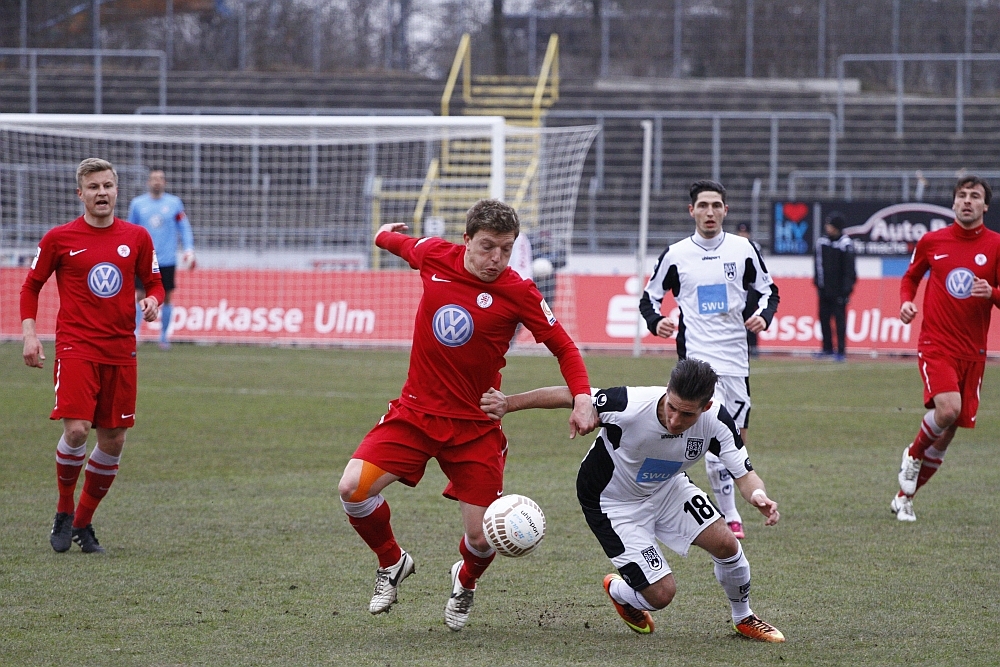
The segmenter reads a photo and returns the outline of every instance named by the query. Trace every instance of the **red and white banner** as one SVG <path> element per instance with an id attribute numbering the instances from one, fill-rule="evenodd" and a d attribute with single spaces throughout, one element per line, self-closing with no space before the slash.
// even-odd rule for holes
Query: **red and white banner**
<path id="1" fill-rule="evenodd" d="M 416 306 L 422 289 L 416 271 L 334 272 L 199 269 L 180 273 L 174 299 L 172 340 L 179 341 L 239 342 L 276 342 L 370 346 L 404 346 L 410 343 Z M 582 348 L 631 350 L 635 336 L 640 285 L 633 277 L 560 275 L 553 310 Z M 898 320 L 898 278 L 860 279 L 848 307 L 848 351 L 915 351 L 920 318 L 908 326 Z M 776 278 L 782 300 L 771 328 L 760 335 L 760 348 L 778 350 L 819 350 L 821 342 L 816 292 L 809 278 Z M 0 337 L 20 339 L 19 291 L 27 269 L 0 269 Z M 42 336 L 52 336 L 59 297 L 53 278 L 41 293 L 37 329 Z M 1000 317 L 994 317 L 988 344 L 994 355 L 1000 354 Z M 643 346 L 673 349 L 675 341 L 650 336 L 643 325 Z M 159 323 L 143 324 L 142 336 L 153 341 L 159 332 Z M 666 313 L 676 308 L 669 294 L 662 308 Z"/>

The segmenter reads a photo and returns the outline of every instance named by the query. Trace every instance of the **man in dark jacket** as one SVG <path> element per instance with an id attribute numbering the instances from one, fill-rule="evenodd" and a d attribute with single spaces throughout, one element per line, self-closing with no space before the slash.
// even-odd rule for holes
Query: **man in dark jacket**
<path id="1" fill-rule="evenodd" d="M 842 235 L 842 229 L 847 225 L 841 213 L 833 212 L 826 217 L 824 227 L 824 235 L 817 239 L 815 250 L 815 264 L 814 283 L 817 287 L 819 300 L 819 316 L 823 340 L 823 356 L 833 356 L 836 361 L 845 361 L 846 325 L 846 306 L 853 290 L 856 279 L 855 258 L 851 238 Z M 836 322 L 837 351 L 834 356 L 831 326 L 831 316 Z"/>

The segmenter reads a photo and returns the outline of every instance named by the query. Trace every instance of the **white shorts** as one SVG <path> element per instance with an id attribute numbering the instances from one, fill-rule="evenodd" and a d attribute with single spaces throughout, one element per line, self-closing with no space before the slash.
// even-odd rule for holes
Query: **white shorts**
<path id="1" fill-rule="evenodd" d="M 623 578 L 633 589 L 641 590 L 672 572 L 657 542 L 686 557 L 691 545 L 700 533 L 722 516 L 709 497 L 690 480 L 686 474 L 678 474 L 666 481 L 650 496 L 642 500 L 622 502 L 602 499 L 602 512 L 583 508 L 586 519 L 608 556 Z"/>
<path id="2" fill-rule="evenodd" d="M 713 400 L 722 404 L 733 419 L 737 427 L 741 430 L 748 427 L 751 407 L 749 378 L 744 376 L 719 376 Z"/>

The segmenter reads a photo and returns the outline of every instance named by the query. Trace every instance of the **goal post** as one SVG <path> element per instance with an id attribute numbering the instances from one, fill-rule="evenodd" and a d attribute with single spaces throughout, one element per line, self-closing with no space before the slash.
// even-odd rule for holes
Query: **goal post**
<path id="1" fill-rule="evenodd" d="M 416 233 L 461 241 L 465 210 L 482 197 L 505 199 L 519 210 L 523 229 L 539 253 L 567 252 L 583 162 L 597 130 L 593 127 L 538 129 L 507 126 L 502 117 L 358 116 L 68 115 L 0 114 L 0 271 L 8 275 L 2 293 L 16 295 L 37 242 L 46 231 L 83 213 L 75 192 L 75 169 L 84 157 L 102 157 L 114 163 L 120 177 L 116 216 L 126 219 L 130 200 L 145 192 L 149 171 L 160 168 L 167 176 L 167 191 L 181 197 L 194 232 L 198 269 L 179 272 L 172 326 L 175 340 L 289 341 L 368 345 L 408 345 L 419 286 L 403 262 L 383 251 L 373 250 L 372 240 L 379 223 L 404 222 Z M 0 303 L 0 336 L 20 335 L 15 306 Z M 55 301 L 55 290 L 47 286 L 42 303 Z M 142 336 L 155 336 L 155 328 L 143 327 Z M 411 316 L 392 323 L 400 312 Z"/>

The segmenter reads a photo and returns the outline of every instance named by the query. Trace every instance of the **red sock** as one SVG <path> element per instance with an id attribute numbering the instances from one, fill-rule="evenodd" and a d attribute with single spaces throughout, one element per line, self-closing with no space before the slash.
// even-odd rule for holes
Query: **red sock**
<path id="1" fill-rule="evenodd" d="M 484 573 L 497 554 L 493 549 L 488 556 L 483 557 L 472 552 L 466 542 L 464 534 L 460 541 L 459 550 L 463 558 L 463 565 L 458 574 L 458 579 L 463 587 L 469 589 L 474 589 L 477 581 Z"/>
<path id="2" fill-rule="evenodd" d="M 91 454 L 86 466 L 84 487 L 80 497 L 73 523 L 73 528 L 83 528 L 91 523 L 94 514 L 100 502 L 106 495 L 116 477 L 119 465 L 120 456 L 112 456 L 95 447 Z"/>
<path id="3" fill-rule="evenodd" d="M 86 458 L 86 443 L 75 448 L 69 445 L 62 436 L 57 444 L 56 457 L 57 486 L 58 492 L 57 513 L 73 514 L 75 505 L 74 498 L 75 490 L 82 467 Z"/>
<path id="4" fill-rule="evenodd" d="M 387 502 L 383 502 L 370 514 L 364 517 L 358 517 L 348 516 L 350 523 L 362 539 L 378 557 L 380 567 L 387 568 L 397 563 L 402 556 L 402 552 L 394 537 L 390 522 L 391 511 Z"/>
<path id="5" fill-rule="evenodd" d="M 85 476 L 84 487 L 77 506 L 73 524 L 73 528 L 82 528 L 92 523 L 93 516 L 100 502 L 106 495 L 117 475 L 111 475 L 99 474 L 91 471 L 88 466 Z"/>
<path id="6" fill-rule="evenodd" d="M 936 473 L 943 461 L 943 458 L 937 458 L 927 454 L 924 458 L 918 476 L 916 489 L 918 490 Z"/>
<path id="7" fill-rule="evenodd" d="M 936 423 L 933 419 L 933 411 L 929 411 L 923 418 L 920 429 L 914 441 L 911 445 L 909 451 L 910 456 L 917 459 L 923 459 L 925 451 L 931 446 L 940 438 L 944 431 L 943 429 L 938 429 Z"/>

